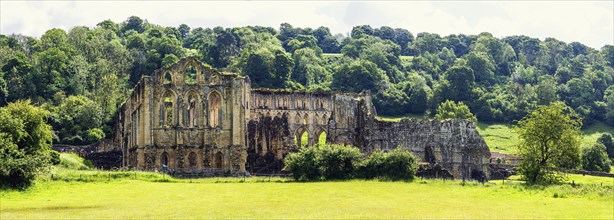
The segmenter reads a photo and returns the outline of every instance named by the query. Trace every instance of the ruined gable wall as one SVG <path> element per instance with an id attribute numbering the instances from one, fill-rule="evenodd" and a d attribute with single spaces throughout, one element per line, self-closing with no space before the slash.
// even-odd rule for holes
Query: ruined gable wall
<path id="1" fill-rule="evenodd" d="M 137 85 L 131 96 L 122 107 L 118 116 L 119 125 L 116 129 L 116 140 L 122 147 L 124 154 L 124 166 L 145 170 L 161 170 L 163 154 L 168 158 L 167 164 L 170 170 L 181 172 L 192 172 L 204 169 L 221 168 L 237 172 L 241 172 L 245 170 L 244 166 L 247 155 L 245 147 L 245 118 L 249 86 L 249 80 L 232 74 L 221 73 L 199 62 L 193 58 L 184 58 L 177 63 L 167 68 L 160 69 L 153 73 L 151 77 L 145 76 Z M 172 104 L 172 121 L 165 121 L 165 99 L 169 99 Z M 209 104 L 214 94 L 220 100 L 218 106 L 218 114 L 211 114 Z M 187 68 L 192 68 L 194 80 L 187 80 Z M 211 124 L 209 117 L 215 118 L 217 125 Z"/>
<path id="2" fill-rule="evenodd" d="M 375 120 L 370 120 L 364 133 L 365 140 L 362 146 L 362 151 L 368 153 L 378 149 L 383 150 L 388 150 L 393 149 L 399 146 L 412 151 L 423 162 L 431 163 L 435 162 L 440 164 L 445 168 L 449 170 L 455 178 L 469 178 L 473 169 L 487 173 L 488 169 L 487 164 L 490 156 L 490 152 L 485 142 L 475 129 L 475 123 L 467 120 L 447 120 L 443 121 L 433 120 L 410 120 L 404 119 L 399 122 L 387 122 Z"/>

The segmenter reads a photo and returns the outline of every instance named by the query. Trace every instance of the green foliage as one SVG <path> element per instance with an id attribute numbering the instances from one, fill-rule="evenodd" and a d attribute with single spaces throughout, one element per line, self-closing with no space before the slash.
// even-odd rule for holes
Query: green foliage
<path id="1" fill-rule="evenodd" d="M 361 177 L 368 179 L 378 178 L 384 180 L 412 180 L 416 174 L 417 168 L 417 158 L 409 151 L 399 147 L 389 152 L 383 152 L 379 150 L 374 152 L 362 162 L 359 168 L 359 172 Z"/>
<path id="2" fill-rule="evenodd" d="M 59 105 L 51 107 L 52 115 L 51 114 L 52 123 L 59 136 L 61 143 L 76 144 L 86 144 L 96 142 L 105 136 L 101 128 L 103 124 L 103 111 L 99 105 L 85 96 L 69 96 L 61 101 Z"/>
<path id="3" fill-rule="evenodd" d="M 547 106 L 540 106 L 520 121 L 515 129 L 519 135 L 520 143 L 518 146 L 518 152 L 522 159 L 519 169 L 520 173 L 529 184 L 547 184 L 560 181 L 554 172 L 561 169 L 572 169 L 577 167 L 580 163 L 580 152 L 579 148 L 581 121 L 573 110 L 561 102 L 554 102 Z"/>
<path id="4" fill-rule="evenodd" d="M 50 164 L 52 158 L 51 147 L 52 134 L 51 127 L 45 122 L 48 116 L 49 112 L 41 108 L 33 106 L 27 100 L 8 104 L 7 106 L 0 108 L 0 185 L 18 188 L 30 186 L 39 172 Z"/>
<path id="5" fill-rule="evenodd" d="M 614 141 L 611 134 L 609 133 L 603 133 L 602 136 L 597 139 L 597 142 L 601 144 L 603 144 L 606 149 L 606 152 L 609 158 L 614 158 Z"/>
<path id="6" fill-rule="evenodd" d="M 350 146 L 334 144 L 320 144 L 310 147 L 302 147 L 299 152 L 289 154 L 284 161 L 287 170 L 291 172 L 293 176 L 296 180 L 347 179 L 358 177 L 368 179 L 377 178 L 385 180 L 411 180 L 415 175 L 417 168 L 417 160 L 413 154 L 407 150 L 399 148 L 387 153 L 379 151 L 372 153 L 370 157 L 364 159 L 362 154 L 357 148 Z"/>
<path id="7" fill-rule="evenodd" d="M 597 143 L 592 146 L 582 150 L 582 169 L 589 171 L 610 172 L 610 168 L 611 162 L 607 155 L 606 148 L 602 143 Z"/>
<path id="8" fill-rule="evenodd" d="M 387 78 L 383 71 L 380 69 L 373 63 L 369 61 L 357 60 L 350 63 L 342 64 L 337 70 L 333 78 L 333 81 L 331 86 L 333 90 L 340 91 L 361 92 L 365 90 L 371 90 L 375 92 L 379 91 L 380 86 Z"/>
<path id="9" fill-rule="evenodd" d="M 56 165 L 60 164 L 61 160 L 60 155 L 60 153 L 54 150 L 50 150 L 52 151 L 49 151 L 50 155 L 50 159 L 51 165 Z"/>
<path id="10" fill-rule="evenodd" d="M 296 153 L 292 153 L 286 156 L 284 160 L 285 169 L 291 172 L 295 180 L 318 180 L 321 176 L 321 174 L 318 160 L 317 158 L 319 154 L 316 147 L 306 147 L 301 149 Z"/>
<path id="11" fill-rule="evenodd" d="M 290 171 L 296 180 L 317 180 L 321 178 L 330 180 L 331 179 L 348 179 L 353 177 L 361 160 L 362 154 L 357 148 L 350 146 L 335 144 L 327 144 L 321 145 L 319 144 L 314 146 L 301 148 L 299 152 L 288 155 L 284 161 L 286 169 Z"/>
<path id="12" fill-rule="evenodd" d="M 452 119 L 465 119 L 473 121 L 477 121 L 476 117 L 472 114 L 468 107 L 462 102 L 457 103 L 453 101 L 448 100 L 440 104 L 437 108 L 437 112 L 435 118 L 439 120 Z"/>

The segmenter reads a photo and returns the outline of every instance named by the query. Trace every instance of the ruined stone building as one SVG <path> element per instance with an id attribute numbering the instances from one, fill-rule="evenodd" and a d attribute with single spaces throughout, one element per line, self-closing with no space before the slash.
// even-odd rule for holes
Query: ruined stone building
<path id="1" fill-rule="evenodd" d="M 447 121 L 405 120 L 398 122 L 386 122 L 377 120 L 369 92 L 359 94 L 298 92 L 274 90 L 251 89 L 249 78 L 234 74 L 222 73 L 192 58 L 186 58 L 169 67 L 160 69 L 149 76 L 144 76 L 135 87 L 131 95 L 122 107 L 118 116 L 114 143 L 123 153 L 123 166 L 143 170 L 160 170 L 164 164 L 173 172 L 186 173 L 200 173 L 218 171 L 237 173 L 248 171 L 253 173 L 276 172 L 283 168 L 282 160 L 290 152 L 322 142 L 349 144 L 359 147 L 366 154 L 378 149 L 389 150 L 399 146 L 410 150 L 425 162 L 438 163 L 450 170 L 455 177 L 459 178 L 472 170 L 486 171 L 490 153 L 484 141 L 475 129 L 474 122 L 454 120 Z"/>

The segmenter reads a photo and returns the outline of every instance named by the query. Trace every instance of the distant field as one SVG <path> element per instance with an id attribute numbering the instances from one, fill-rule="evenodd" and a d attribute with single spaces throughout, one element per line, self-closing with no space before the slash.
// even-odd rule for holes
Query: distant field
<path id="1" fill-rule="evenodd" d="M 293 182 L 289 180 L 275 178 L 270 182 L 265 178 L 237 178 L 214 178 L 190 180 L 165 179 L 171 182 L 159 182 L 158 176 L 151 174 L 156 179 L 132 180 L 128 177 L 117 180 L 88 182 L 68 181 L 40 181 L 32 188 L 24 192 L 12 191 L 0 191 L 0 219 L 58 219 L 75 218 L 96 219 L 155 218 L 159 219 L 176 218 L 220 218 L 224 219 L 251 218 L 283 219 L 288 218 L 316 219 L 399 218 L 510 219 L 544 218 L 609 219 L 614 215 L 614 187 L 610 186 L 598 186 L 601 182 L 613 183 L 612 178 L 596 177 L 587 178 L 577 175 L 577 189 L 567 185 L 542 188 L 527 187 L 509 180 L 503 186 L 501 181 L 481 185 L 471 181 L 463 186 L 460 181 L 445 181 L 436 180 L 405 182 L 352 181 L 330 182 Z M 78 171 L 90 176 L 96 171 Z M 111 172 L 99 172 L 102 177 Z M 589 185 L 583 185 L 585 180 Z"/>

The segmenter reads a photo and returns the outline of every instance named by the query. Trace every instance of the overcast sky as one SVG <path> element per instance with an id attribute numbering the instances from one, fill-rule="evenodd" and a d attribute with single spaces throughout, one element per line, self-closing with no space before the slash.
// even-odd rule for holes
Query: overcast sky
<path id="1" fill-rule="evenodd" d="M 314 2 L 250 1 L 93 1 L 39 1 L 29 2 L 0 0 L 0 33 L 7 34 L 16 33 L 38 37 L 51 28 L 61 28 L 67 30 L 75 26 L 93 26 L 107 18 L 120 23 L 130 16 L 135 15 L 159 25 L 176 27 L 183 23 L 187 24 L 191 27 L 213 27 L 218 26 L 229 27 L 257 25 L 279 28 L 280 23 L 287 22 L 296 27 L 311 27 L 328 26 L 333 33 L 349 33 L 353 26 L 367 24 L 373 27 L 388 26 L 407 29 L 415 35 L 420 32 L 428 32 L 437 33 L 443 36 L 450 34 L 478 34 L 482 32 L 489 32 L 498 37 L 514 35 L 525 35 L 542 39 L 552 37 L 569 43 L 577 41 L 597 49 L 607 44 L 614 45 L 614 1 L 514 1 L 498 2 L 476 1 L 431 2 L 425 1 L 318 1 Z"/>

